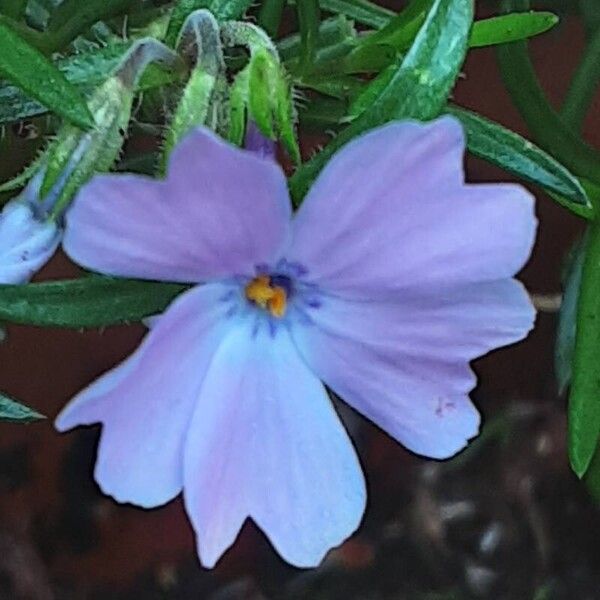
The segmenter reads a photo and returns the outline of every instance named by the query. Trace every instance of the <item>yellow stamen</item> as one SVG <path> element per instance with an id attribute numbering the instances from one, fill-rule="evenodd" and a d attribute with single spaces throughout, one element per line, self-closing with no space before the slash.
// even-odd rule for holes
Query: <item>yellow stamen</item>
<path id="1" fill-rule="evenodd" d="M 284 316 L 287 304 L 287 295 L 285 289 L 279 286 L 272 286 L 270 277 L 266 275 L 260 275 L 254 279 L 246 286 L 245 291 L 246 297 L 260 307 L 268 311 L 275 317 L 280 318 Z"/>

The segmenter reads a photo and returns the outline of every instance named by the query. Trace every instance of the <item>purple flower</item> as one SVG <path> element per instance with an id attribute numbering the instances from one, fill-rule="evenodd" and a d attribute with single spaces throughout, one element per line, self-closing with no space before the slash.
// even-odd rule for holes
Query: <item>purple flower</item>
<path id="1" fill-rule="evenodd" d="M 0 212 L 0 284 L 19 284 L 26 283 L 53 255 L 60 242 L 61 232 L 55 222 L 48 220 L 44 206 L 38 201 L 38 194 L 42 179 L 44 173 L 38 173 L 29 183 L 20 196 L 10 201 Z"/>
<path id="2" fill-rule="evenodd" d="M 104 424 L 94 476 L 103 490 L 119 501 L 155 508 L 183 492 L 186 509 L 195 529 L 201 563 L 211 568 L 233 541 L 249 516 L 264 532 L 284 559 L 302 568 L 317 565 L 328 550 L 344 541 L 360 524 L 367 496 L 360 463 L 322 383 L 412 451 L 439 460 L 455 455 L 478 431 L 480 416 L 467 395 L 476 383 L 468 361 L 498 347 L 523 339 L 532 326 L 535 312 L 522 285 L 512 278 L 530 254 L 536 226 L 532 197 L 518 185 L 465 185 L 463 174 L 464 137 L 459 123 L 447 117 L 426 125 L 406 121 L 381 127 L 348 144 L 329 162 L 296 215 L 292 215 L 284 174 L 275 163 L 229 145 L 205 129 L 195 130 L 174 150 L 166 182 L 130 175 L 100 175 L 82 190 L 68 214 L 64 248 L 77 263 L 109 275 L 200 283 L 175 300 L 131 357 L 80 393 L 56 419 L 59 431 L 97 422 Z"/>

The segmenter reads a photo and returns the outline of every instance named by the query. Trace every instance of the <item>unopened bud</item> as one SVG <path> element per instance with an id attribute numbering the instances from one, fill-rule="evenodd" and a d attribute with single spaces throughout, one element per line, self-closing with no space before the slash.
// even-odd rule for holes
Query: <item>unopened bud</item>
<path id="1" fill-rule="evenodd" d="M 118 157 L 124 142 L 131 114 L 135 88 L 146 67 L 151 63 L 156 62 L 165 64 L 176 69 L 182 68 L 181 60 L 174 52 L 156 40 L 149 38 L 140 40 L 133 44 L 116 70 L 94 93 L 89 102 L 90 109 L 95 118 L 96 126 L 92 131 L 83 132 L 78 128 L 67 123 L 59 133 L 58 138 L 49 148 L 46 163 L 46 172 L 40 195 L 45 197 L 61 177 L 66 179 L 56 200 L 52 215 L 56 218 L 62 214 L 80 187 L 84 184 L 97 172 L 109 171 Z"/>
<path id="2" fill-rule="evenodd" d="M 0 214 L 0 284 L 19 284 L 26 283 L 53 255 L 60 242 L 61 232 L 57 223 L 48 219 L 43 207 L 38 201 L 38 193 L 40 188 L 42 173 L 38 173 L 29 183 L 20 196 L 6 204 Z"/>
<path id="3" fill-rule="evenodd" d="M 183 25 L 177 44 L 178 50 L 186 59 L 192 68 L 191 74 L 182 94 L 166 134 L 161 168 L 165 173 L 168 156 L 179 140 L 194 126 L 205 125 L 216 128 L 218 124 L 219 106 L 224 103 L 226 84 L 224 74 L 225 68 L 221 43 L 219 25 L 211 12 L 201 9 L 190 14 Z"/>

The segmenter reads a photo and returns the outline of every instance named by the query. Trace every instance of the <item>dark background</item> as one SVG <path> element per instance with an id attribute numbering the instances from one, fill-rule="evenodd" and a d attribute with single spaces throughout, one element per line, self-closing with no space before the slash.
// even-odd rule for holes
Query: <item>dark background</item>
<path id="1" fill-rule="evenodd" d="M 134 350 L 144 333 L 142 326 L 118 327 L 84 333 L 8 326 L 9 341 L 0 346 L 1 388 L 50 417 L 48 421 L 28 426 L 0 425 L 0 599 L 183 599 L 294 598 L 448 600 L 467 598 L 518 599 L 600 599 L 600 516 L 585 489 L 569 471 L 566 459 L 565 399 L 557 396 L 553 365 L 556 314 L 540 314 L 533 334 L 522 344 L 493 353 L 475 363 L 481 382 L 473 395 L 486 420 L 482 435 L 462 455 L 444 464 L 417 458 L 349 411 L 344 414 L 361 456 L 369 484 L 370 503 L 361 529 L 350 541 L 331 553 L 319 570 L 301 571 L 284 565 L 253 525 L 246 525 L 237 543 L 212 572 L 201 569 L 195 558 L 193 535 L 179 500 L 152 512 L 117 504 L 101 494 L 91 477 L 98 428 L 91 428 L 60 436 L 52 429 L 52 419 L 71 395 Z M 533 257 L 521 276 L 532 294 L 560 292 L 560 273 L 565 253 L 582 229 L 580 222 L 536 190 L 540 231 Z M 455 100 L 522 133 L 527 133 L 502 85 L 492 49 L 472 50 L 455 93 Z M 534 40 L 531 46 L 536 69 L 552 101 L 559 105 L 583 48 L 584 30 L 577 17 L 567 15 L 556 29 Z M 477 160 L 468 159 L 468 174 L 471 181 L 509 180 L 506 174 Z M 39 279 L 74 276 L 78 271 L 60 254 L 39 274 Z M 585 126 L 586 139 L 600 148 L 600 99 L 598 95 Z M 18 152 L 29 143 L 16 136 L 11 152 Z M 393 8 L 401 8 L 403 2 L 387 2 Z"/>

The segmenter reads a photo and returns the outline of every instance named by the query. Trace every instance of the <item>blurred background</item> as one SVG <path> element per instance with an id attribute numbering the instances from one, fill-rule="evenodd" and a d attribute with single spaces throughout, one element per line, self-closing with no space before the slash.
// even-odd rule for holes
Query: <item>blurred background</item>
<path id="1" fill-rule="evenodd" d="M 481 380 L 473 396 L 484 417 L 483 434 L 460 455 L 444 464 L 415 457 L 348 409 L 340 408 L 362 459 L 369 486 L 369 505 L 359 533 L 329 555 L 319 570 L 301 571 L 284 564 L 255 527 L 247 523 L 237 543 L 211 572 L 202 569 L 196 561 L 193 534 L 180 501 L 150 512 L 118 504 L 101 494 L 91 477 L 99 428 L 82 429 L 60 436 L 52 429 L 52 418 L 74 393 L 133 351 L 145 332 L 142 326 L 115 327 L 102 331 L 80 332 L 8 326 L 8 340 L 0 346 L 1 388 L 48 416 L 48 420 L 31 426 L 0 424 L 0 600 L 259 599 L 268 598 L 457 600 L 473 598 L 600 600 L 600 511 L 567 465 L 565 400 L 557 391 L 553 360 L 557 318 L 551 302 L 539 316 L 535 330 L 524 343 L 493 353 L 474 364 Z M 562 24 L 531 42 L 532 58 L 548 96 L 559 106 L 585 45 L 584 27 L 575 0 L 535 3 L 536 8 L 547 8 L 561 13 Z M 580 221 L 535 190 L 540 229 L 533 257 L 521 276 L 532 295 L 559 295 L 564 257 L 583 229 Z M 455 93 L 455 101 L 524 134 L 528 134 L 501 82 L 493 49 L 472 50 Z M 5 154 L 10 146 L 11 162 L 30 153 L 36 122 L 13 126 L 2 143 L 0 173 L 3 181 L 10 173 Z M 471 181 L 508 180 L 505 173 L 469 157 L 468 176 Z M 600 95 L 596 97 L 585 126 L 585 139 L 600 148 Z M 78 269 L 58 254 L 37 279 L 74 276 Z M 480 16 L 494 13 L 496 2 L 477 2 Z M 324 137 L 303 140 L 306 154 Z M 129 155 L 142 143 L 134 137 L 129 142 Z M 379 3 L 400 10 L 403 1 Z"/>

